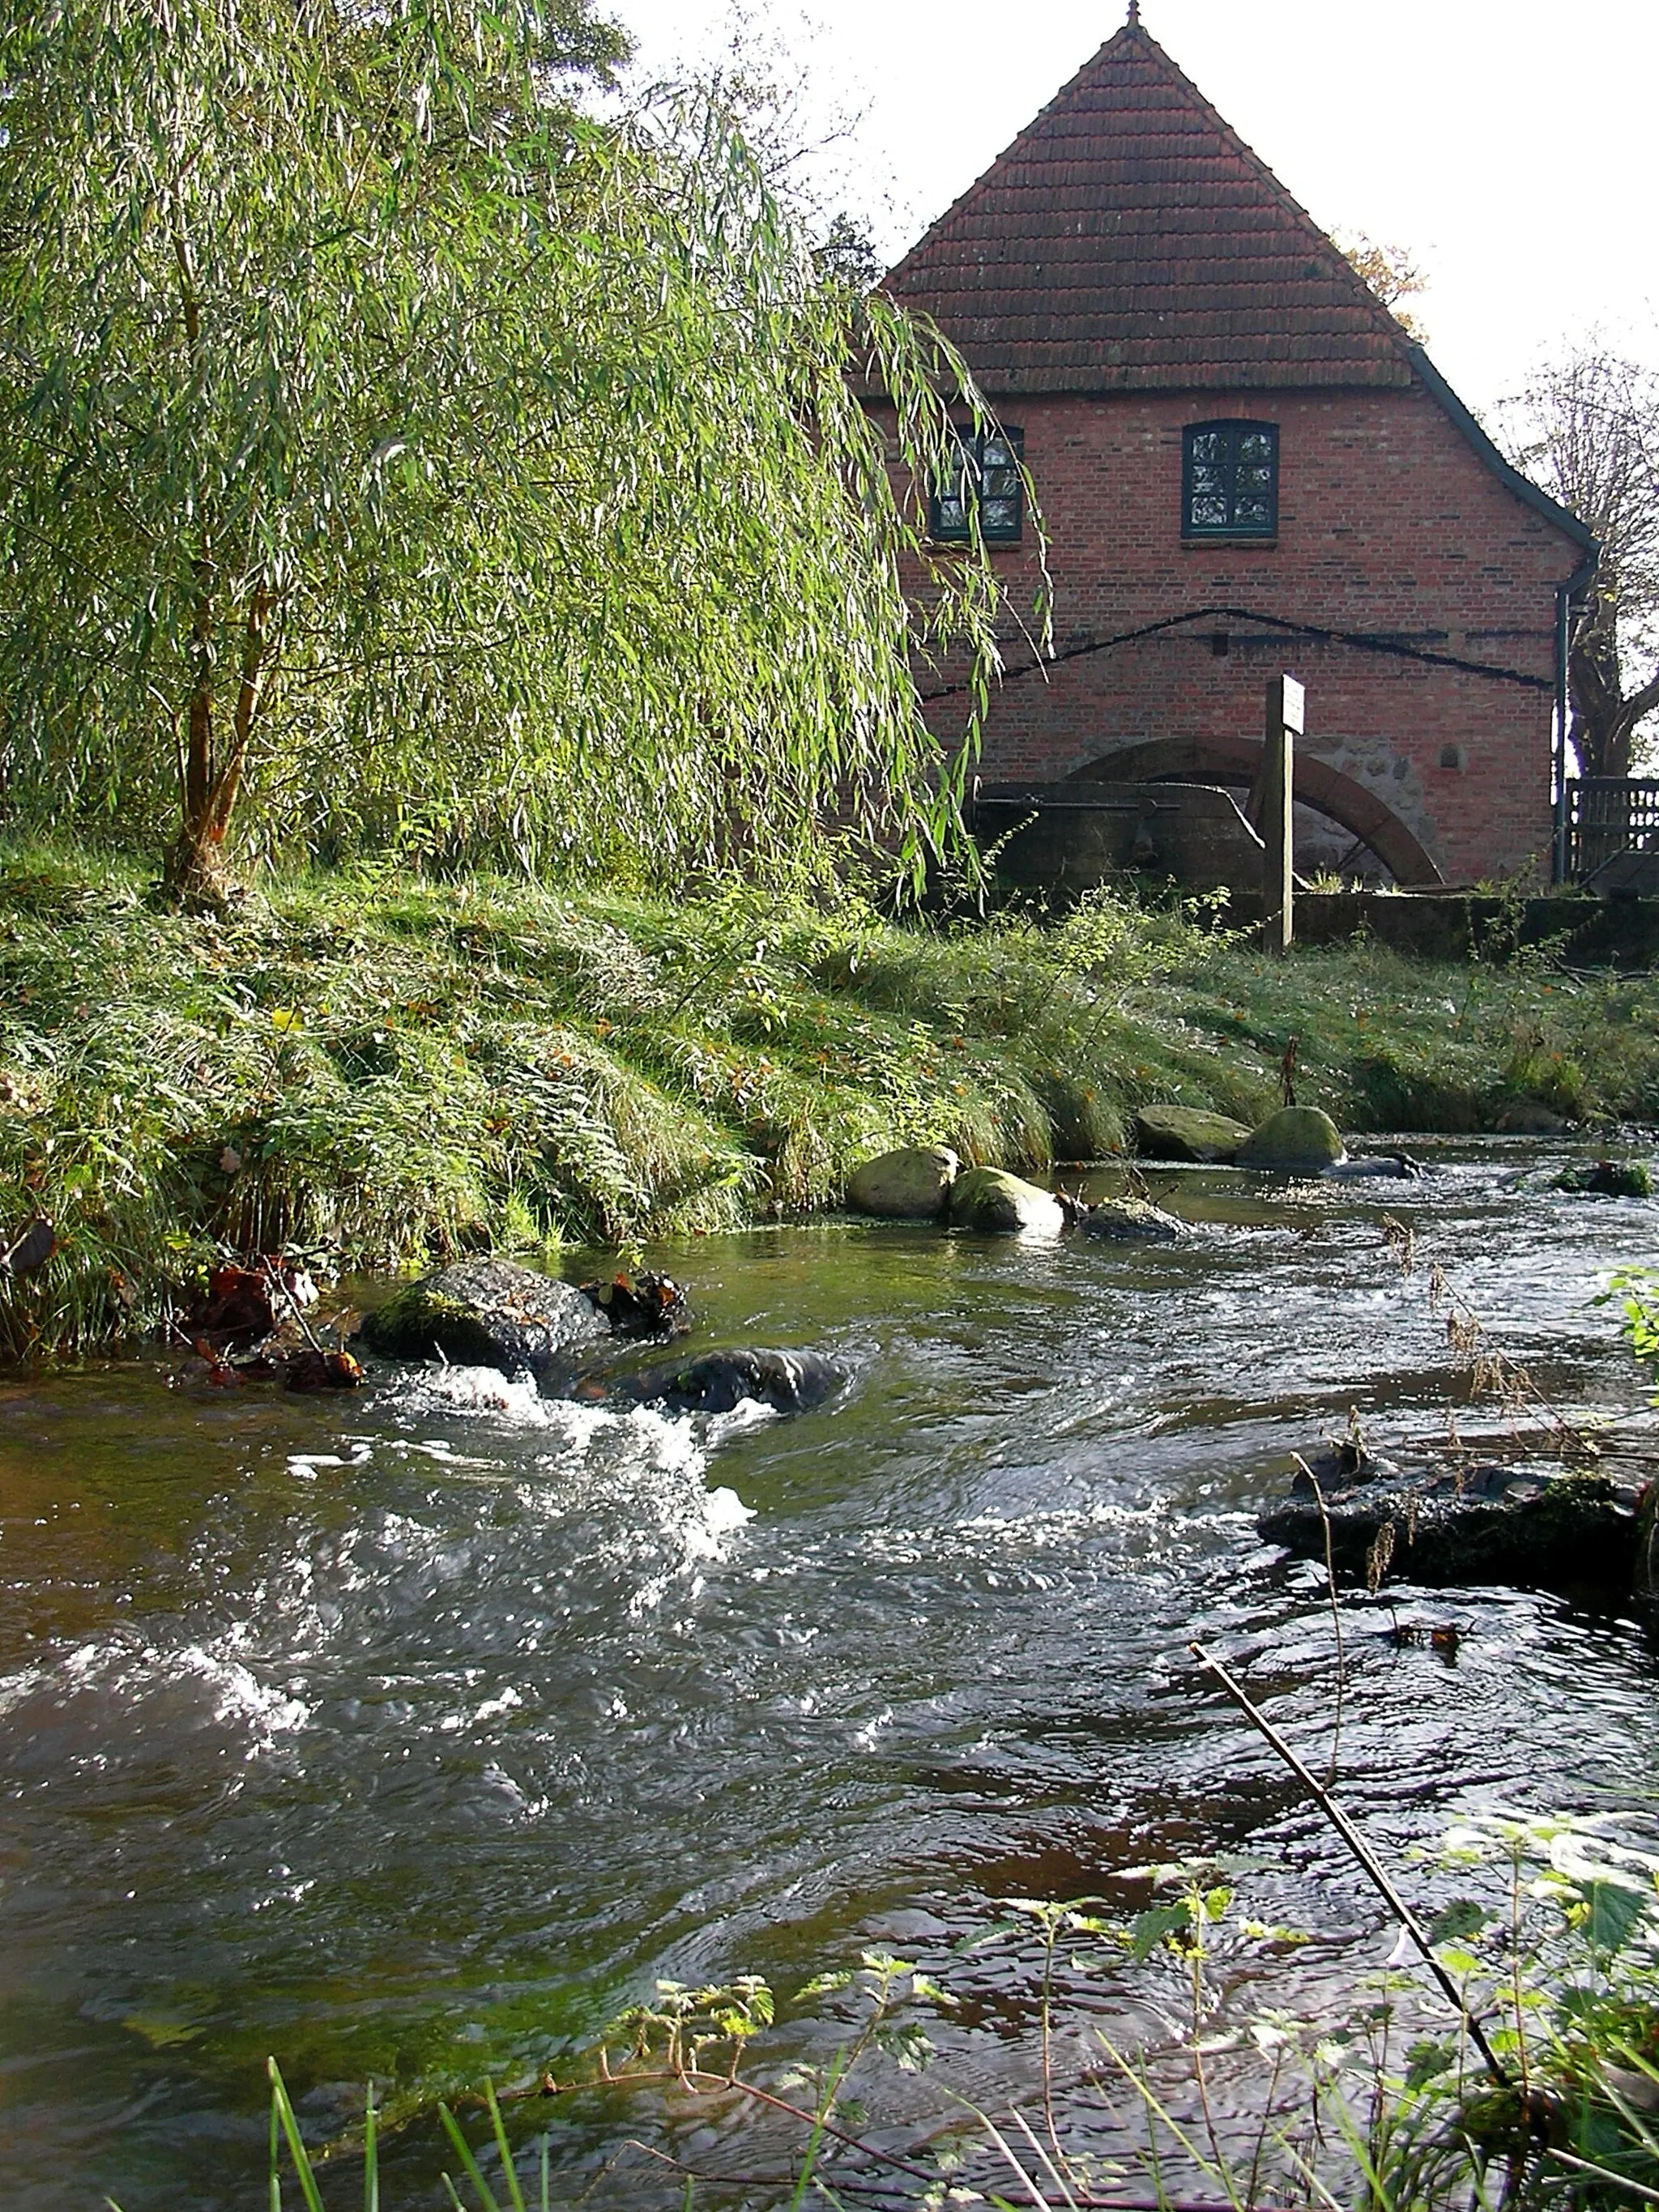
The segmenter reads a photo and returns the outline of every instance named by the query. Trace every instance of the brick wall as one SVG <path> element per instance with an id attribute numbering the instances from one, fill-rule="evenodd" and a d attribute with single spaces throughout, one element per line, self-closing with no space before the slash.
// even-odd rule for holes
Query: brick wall
<path id="1" fill-rule="evenodd" d="M 1425 389 L 1047 397 L 1000 402 L 1004 420 L 1024 429 L 1025 455 L 1048 524 L 1057 648 L 1212 605 L 1240 607 L 1343 631 L 1390 634 L 1420 647 L 1552 678 L 1554 590 L 1577 566 L 1577 549 L 1502 485 Z M 1273 633 L 1248 621 L 1208 619 L 1005 683 L 994 702 L 981 773 L 988 780 L 1064 778 L 1121 746 L 1176 738 L 1218 743 L 1259 738 L 1265 678 L 1283 668 L 1308 686 L 1308 750 L 1389 805 L 1453 883 L 1548 866 L 1551 692 Z M 1274 544 L 1182 544 L 1182 430 L 1186 423 L 1235 416 L 1277 422 L 1280 435 L 1279 524 Z M 1026 544 L 995 555 L 1015 603 L 1029 605 L 1036 580 L 1036 548 L 1028 523 Z M 1009 665 L 1031 658 L 1010 631 Z M 939 709 L 941 734 L 955 724 L 949 707 Z"/>

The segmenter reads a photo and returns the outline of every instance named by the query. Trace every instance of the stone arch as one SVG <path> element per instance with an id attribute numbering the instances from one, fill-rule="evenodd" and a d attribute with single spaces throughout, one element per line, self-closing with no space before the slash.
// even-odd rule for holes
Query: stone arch
<path id="1" fill-rule="evenodd" d="M 1353 778 L 1299 750 L 1294 765 L 1296 799 L 1322 813 L 1372 849 L 1401 885 L 1433 886 L 1444 883 L 1443 873 L 1419 841 L 1385 802 Z M 1167 780 L 1252 785 L 1261 760 L 1261 742 L 1243 738 L 1185 738 L 1133 742 L 1097 757 L 1067 779 L 1072 781 L 1146 782 Z"/>

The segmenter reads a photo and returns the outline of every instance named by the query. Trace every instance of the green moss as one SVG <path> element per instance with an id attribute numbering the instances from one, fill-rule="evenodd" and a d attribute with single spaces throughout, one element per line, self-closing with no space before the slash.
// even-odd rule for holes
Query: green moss
<path id="1" fill-rule="evenodd" d="M 429 1359 L 435 1348 L 455 1364 L 489 1366 L 496 1363 L 495 1342 L 469 1307 L 435 1294 L 421 1283 L 402 1286 L 386 1304 L 364 1316 L 362 1338 L 372 1350 L 386 1358 Z"/>
<path id="2" fill-rule="evenodd" d="M 1567 1169 L 1557 1179 L 1557 1187 L 1567 1192 L 1622 1198 L 1648 1199 L 1653 1194 L 1652 1174 L 1646 1161 L 1626 1159 L 1603 1159 L 1587 1165 Z"/>

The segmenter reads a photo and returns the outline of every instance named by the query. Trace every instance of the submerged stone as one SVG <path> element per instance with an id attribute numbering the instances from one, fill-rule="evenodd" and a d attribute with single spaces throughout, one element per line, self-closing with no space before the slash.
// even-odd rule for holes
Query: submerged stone
<path id="1" fill-rule="evenodd" d="M 1002 1170 L 981 1167 L 969 1170 L 957 1178 L 950 1192 L 950 1220 L 954 1226 L 985 1233 L 1058 1235 L 1066 1224 L 1065 1210 L 1053 1194 Z"/>
<path id="2" fill-rule="evenodd" d="M 1329 1115 L 1316 1108 L 1288 1106 L 1279 1109 L 1251 1133 L 1237 1153 L 1237 1164 L 1253 1169 L 1283 1171 L 1321 1171 L 1342 1162 L 1346 1157 L 1342 1136 Z"/>
<path id="3" fill-rule="evenodd" d="M 1252 1133 L 1248 1126 L 1218 1112 L 1162 1103 L 1141 1108 L 1135 1115 L 1134 1130 L 1137 1149 L 1148 1157 L 1205 1164 L 1230 1164 Z"/>
<path id="4" fill-rule="evenodd" d="M 1640 1549 L 1637 1511 L 1642 1486 L 1609 1473 L 1485 1462 L 1432 1467 L 1412 1473 L 1343 1443 L 1317 1453 L 1294 1481 L 1288 1498 L 1258 1516 L 1261 1535 L 1304 1558 L 1323 1561 L 1328 1538 L 1334 1565 L 1375 1584 L 1398 1579 L 1437 1583 L 1595 1582 L 1631 1589 Z"/>
<path id="5" fill-rule="evenodd" d="M 1427 1171 L 1423 1164 L 1403 1152 L 1345 1159 L 1322 1170 L 1326 1176 L 1337 1180 L 1355 1181 L 1372 1179 L 1392 1180 L 1420 1180 Z"/>
<path id="6" fill-rule="evenodd" d="M 365 1316 L 361 1335 L 372 1352 L 388 1358 L 429 1359 L 437 1355 L 457 1364 L 492 1366 L 508 1375 L 527 1369 L 536 1372 L 567 1352 L 607 1337 L 611 1325 L 590 1297 L 576 1287 L 502 1260 L 482 1259 L 456 1262 L 398 1291 L 386 1304 Z"/>
<path id="7" fill-rule="evenodd" d="M 1089 1208 L 1079 1223 L 1082 1233 L 1090 1237 L 1115 1241 L 1170 1242 L 1177 1240 L 1183 1233 L 1183 1224 L 1177 1218 L 1146 1200 L 1127 1198 L 1103 1201 Z"/>
<path id="8" fill-rule="evenodd" d="M 944 1212 L 958 1167 L 957 1154 L 945 1146 L 916 1146 L 894 1150 L 861 1164 L 850 1177 L 845 1198 L 849 1209 L 880 1218 L 901 1219 L 938 1218 Z"/>
<path id="9" fill-rule="evenodd" d="M 650 1369 L 620 1383 L 617 1395 L 638 1403 L 662 1403 L 675 1412 L 727 1412 L 748 1400 L 787 1413 L 800 1413 L 824 1401 L 847 1383 L 848 1371 L 826 1357 L 811 1352 L 738 1349 L 706 1353 L 682 1364 Z"/>

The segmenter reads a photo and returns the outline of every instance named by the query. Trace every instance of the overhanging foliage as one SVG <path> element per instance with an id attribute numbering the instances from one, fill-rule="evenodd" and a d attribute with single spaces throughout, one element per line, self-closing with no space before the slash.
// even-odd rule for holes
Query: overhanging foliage
<path id="1" fill-rule="evenodd" d="M 235 803 L 252 847 L 325 857 L 376 846 L 660 878 L 743 853 L 757 863 L 812 851 L 832 820 L 883 840 L 912 863 L 949 831 L 995 654 L 996 584 L 981 545 L 934 564 L 908 484 L 939 465 L 951 402 L 978 407 L 957 358 L 892 307 L 820 279 L 741 144 L 711 118 L 696 159 L 644 131 L 602 131 L 558 101 L 545 64 L 593 61 L 592 22 L 442 0 L 354 11 L 332 0 L 25 0 L 0 33 L 4 136 L 0 155 L 0 655 L 4 806 L 15 825 L 106 824 L 153 842 L 183 829 L 198 860 L 222 840 Z M 910 672 L 914 655 L 965 648 L 976 671 L 968 725 L 944 748 L 922 724 Z M 890 453 L 852 392 L 848 373 L 872 375 L 896 401 L 897 449 Z M 921 637 L 899 582 L 906 562 L 928 576 Z"/>

